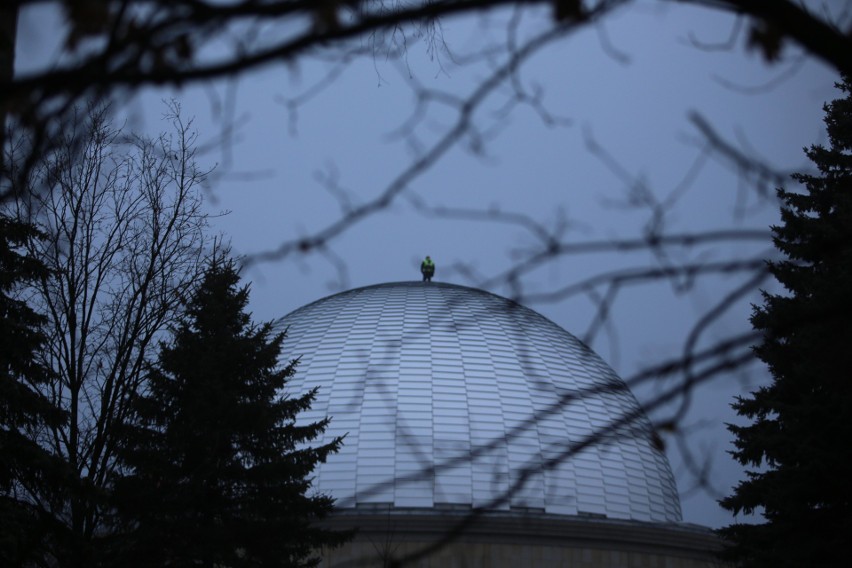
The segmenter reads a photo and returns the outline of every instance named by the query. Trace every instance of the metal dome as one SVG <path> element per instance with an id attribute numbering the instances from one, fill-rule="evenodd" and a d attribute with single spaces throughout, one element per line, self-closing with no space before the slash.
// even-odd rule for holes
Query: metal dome
<path id="1" fill-rule="evenodd" d="M 315 470 L 314 488 L 335 497 L 339 508 L 367 507 L 455 509 L 468 507 L 565 515 L 586 515 L 651 522 L 680 522 L 680 504 L 669 463 L 652 442 L 652 427 L 627 387 L 603 361 L 578 339 L 541 315 L 514 302 L 481 290 L 441 283 L 402 282 L 370 286 L 336 294 L 305 306 L 280 319 L 279 326 L 288 330 L 284 346 L 285 357 L 300 357 L 298 368 L 287 389 L 294 394 L 319 386 L 315 403 L 298 420 L 311 421 L 332 417 L 324 440 L 346 434 L 343 449 Z"/>

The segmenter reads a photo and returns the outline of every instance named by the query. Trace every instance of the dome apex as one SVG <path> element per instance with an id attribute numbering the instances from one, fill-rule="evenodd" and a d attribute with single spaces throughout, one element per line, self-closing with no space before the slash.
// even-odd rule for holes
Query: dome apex
<path id="1" fill-rule="evenodd" d="M 651 441 L 652 427 L 624 382 L 580 340 L 539 314 L 512 301 L 482 290 L 444 283 L 399 282 L 369 286 L 335 294 L 300 308 L 278 321 L 279 329 L 289 329 L 284 345 L 285 357 L 300 357 L 298 369 L 288 388 L 295 393 L 319 386 L 316 401 L 299 419 L 309 421 L 332 417 L 325 439 L 346 434 L 343 449 L 315 471 L 314 488 L 335 497 L 339 507 L 435 508 L 484 508 L 564 515 L 586 515 L 651 522 L 681 521 L 679 500 L 668 461 Z M 619 427 L 613 427 L 629 415 L 639 417 Z"/>

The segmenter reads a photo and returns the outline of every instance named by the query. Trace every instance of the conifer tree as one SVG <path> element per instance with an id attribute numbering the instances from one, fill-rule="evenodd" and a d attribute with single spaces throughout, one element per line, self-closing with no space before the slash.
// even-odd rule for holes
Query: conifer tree
<path id="1" fill-rule="evenodd" d="M 286 393 L 287 379 L 295 373 L 296 361 L 281 367 L 278 360 L 285 334 L 273 335 L 269 322 L 255 327 L 246 311 L 249 293 L 247 286 L 239 287 L 239 277 L 233 261 L 219 258 L 211 262 L 168 346 L 162 344 L 158 361 L 149 372 L 149 391 L 134 402 L 138 421 L 128 432 L 128 445 L 120 454 L 132 473 L 116 481 L 116 509 L 126 534 L 114 542 L 112 563 L 133 566 L 312 566 L 320 546 L 341 543 L 345 536 L 312 525 L 332 510 L 333 498 L 323 495 L 309 495 L 311 470 L 341 445 L 341 438 L 313 447 L 308 444 L 322 434 L 329 420 L 308 424 L 294 423 L 298 413 L 309 408 L 317 391 L 300 394 Z"/>
<path id="2" fill-rule="evenodd" d="M 824 106 L 830 147 L 814 146 L 805 152 L 819 170 L 817 175 L 798 174 L 793 177 L 804 185 L 804 193 L 778 191 L 782 202 L 782 225 L 773 228 L 775 245 L 786 258 L 769 264 L 772 273 L 786 289 L 786 294 L 764 294 L 764 304 L 753 311 L 752 325 L 764 335 L 755 352 L 770 368 L 772 383 L 736 400 L 733 407 L 752 422 L 745 426 L 728 426 L 735 435 L 734 458 L 751 469 L 732 494 L 720 503 L 731 512 L 762 513 L 764 524 L 734 524 L 719 531 L 730 543 L 725 555 L 745 567 L 848 566 L 848 539 L 852 532 L 852 316 L 852 82 L 848 76 L 838 86 L 847 96 Z"/>
<path id="3" fill-rule="evenodd" d="M 20 252 L 27 239 L 39 237 L 36 229 L 30 225 L 0 215 L 0 566 L 19 566 L 38 562 L 46 558 L 51 529 L 40 513 L 50 504 L 36 499 L 36 494 L 44 501 L 61 490 L 60 481 L 61 464 L 38 444 L 37 435 L 41 426 L 60 422 L 63 416 L 36 389 L 47 377 L 45 368 L 38 363 L 37 353 L 45 338 L 40 329 L 44 319 L 13 293 L 19 286 L 42 275 L 46 269 L 38 261 Z"/>

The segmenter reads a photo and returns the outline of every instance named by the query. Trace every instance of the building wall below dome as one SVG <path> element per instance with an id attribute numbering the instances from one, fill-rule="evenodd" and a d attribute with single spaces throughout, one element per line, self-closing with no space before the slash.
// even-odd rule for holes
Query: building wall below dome
<path id="1" fill-rule="evenodd" d="M 465 514 L 436 512 L 390 511 L 384 514 L 366 514 L 350 511 L 335 516 L 328 526 L 339 528 L 360 527 L 355 538 L 343 547 L 324 551 L 321 568 L 349 566 L 377 567 L 394 566 L 394 562 L 409 557 L 417 557 L 401 565 L 422 568 L 519 568 L 715 568 L 726 566 L 715 557 L 722 544 L 709 529 L 692 525 L 613 521 L 605 519 L 543 515 L 490 515 L 476 520 L 451 542 L 435 546 L 465 518 Z"/>
<path id="2" fill-rule="evenodd" d="M 715 568 L 722 565 L 714 560 L 667 556 L 663 554 L 615 551 L 596 548 L 571 548 L 552 546 L 487 543 L 457 543 L 449 546 L 427 557 L 405 565 L 418 568 L 635 568 Z M 329 553 L 319 566 L 325 568 L 340 566 L 377 567 L 393 566 L 390 562 L 383 562 L 373 542 L 357 541 Z M 415 552 L 428 543 L 402 543 L 393 550 L 398 557 Z"/>

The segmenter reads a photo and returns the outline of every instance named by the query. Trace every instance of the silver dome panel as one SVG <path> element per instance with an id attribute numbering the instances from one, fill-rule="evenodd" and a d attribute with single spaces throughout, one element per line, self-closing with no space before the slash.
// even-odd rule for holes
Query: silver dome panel
<path id="1" fill-rule="evenodd" d="M 444 283 L 403 282 L 365 287 L 330 296 L 296 310 L 278 322 L 279 329 L 288 329 L 283 355 L 301 359 L 287 392 L 298 393 L 320 387 L 312 408 L 300 415 L 300 422 L 332 418 L 324 440 L 346 434 L 342 450 L 316 469 L 314 487 L 337 498 L 338 507 L 374 506 L 442 508 L 486 507 L 498 510 L 520 510 L 569 515 L 588 515 L 653 522 L 681 521 L 680 503 L 668 460 L 651 442 L 651 426 L 626 386 L 604 362 L 578 339 L 536 312 L 488 292 Z"/>

